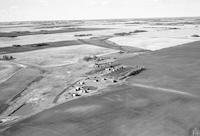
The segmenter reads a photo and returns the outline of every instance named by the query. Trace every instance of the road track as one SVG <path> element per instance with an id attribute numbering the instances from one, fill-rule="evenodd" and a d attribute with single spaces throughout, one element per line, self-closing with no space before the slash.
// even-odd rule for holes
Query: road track
<path id="1" fill-rule="evenodd" d="M 134 84 L 130 84 L 133 86 L 145 88 L 149 89 L 153 89 L 157 91 L 166 92 L 178 94 L 187 96 L 196 97 L 198 97 L 196 95 L 182 91 L 178 90 L 165 88 L 152 86 L 148 85 L 140 84 L 136 83 L 132 83 Z"/>

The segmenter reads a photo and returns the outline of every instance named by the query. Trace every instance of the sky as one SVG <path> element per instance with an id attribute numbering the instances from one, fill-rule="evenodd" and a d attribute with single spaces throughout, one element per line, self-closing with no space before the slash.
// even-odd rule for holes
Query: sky
<path id="1" fill-rule="evenodd" d="M 9 21 L 21 21 L 44 20 L 63 20 L 96 19 L 122 18 L 138 18 L 161 17 L 179 17 L 200 16 L 200 0 L 0 0 L 0 22 Z"/>

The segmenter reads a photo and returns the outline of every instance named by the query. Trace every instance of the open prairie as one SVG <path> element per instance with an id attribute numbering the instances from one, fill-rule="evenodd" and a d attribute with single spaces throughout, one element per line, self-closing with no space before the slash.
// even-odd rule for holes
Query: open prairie
<path id="1" fill-rule="evenodd" d="M 163 92 L 159 90 L 145 88 L 132 86 L 123 85 L 120 86 L 109 88 L 107 93 L 101 95 L 78 99 L 55 107 L 51 109 L 47 110 L 13 125 L 1 134 L 7 136 L 24 136 L 28 135 L 33 136 L 44 135 L 55 136 L 59 136 L 63 135 L 70 136 L 74 135 L 79 136 L 115 136 L 134 135 L 139 136 L 146 135 L 153 136 L 157 135 L 170 136 L 178 136 L 190 134 L 189 130 L 199 126 L 199 117 L 200 111 L 199 106 L 200 100 L 195 97 L 187 96 L 174 93 Z"/>
<path id="2" fill-rule="evenodd" d="M 200 85 L 199 87 L 200 77 L 199 69 L 200 63 L 200 27 L 199 18 L 162 18 L 158 19 L 129 19 L 97 20 L 69 21 L 52 21 L 0 23 L 0 67 L 0 136 L 109 136 L 198 136 L 193 134 L 199 133 L 200 127 Z"/>
<path id="3" fill-rule="evenodd" d="M 20 69 L 20 67 L 14 64 L 12 64 L 5 62 L 0 62 L 0 83 L 1 83 L 7 80 L 13 76 L 16 72 L 16 71 Z"/>

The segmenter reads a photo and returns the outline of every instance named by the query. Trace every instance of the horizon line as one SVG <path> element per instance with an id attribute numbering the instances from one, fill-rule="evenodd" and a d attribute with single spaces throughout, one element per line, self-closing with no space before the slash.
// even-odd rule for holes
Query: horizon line
<path id="1" fill-rule="evenodd" d="M 5 23 L 20 22 L 38 22 L 53 21 L 88 21 L 103 20 L 117 20 L 132 19 L 153 19 L 157 18 L 157 19 L 172 18 L 200 18 L 200 16 L 170 16 L 168 17 L 137 17 L 121 18 L 98 18 L 94 19 L 96 18 L 92 19 L 55 19 L 39 20 L 24 20 L 8 21 L 0 21 L 0 23 Z"/>

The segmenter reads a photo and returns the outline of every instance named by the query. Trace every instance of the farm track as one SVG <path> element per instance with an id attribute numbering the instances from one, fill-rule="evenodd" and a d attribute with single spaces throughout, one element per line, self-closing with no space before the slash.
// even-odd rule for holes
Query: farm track
<path id="1" fill-rule="evenodd" d="M 178 90 L 171 89 L 158 87 L 154 86 L 147 85 L 134 83 L 130 85 L 132 85 L 133 86 L 145 88 L 149 89 L 153 89 L 157 91 L 165 92 L 178 94 L 187 96 L 196 97 L 197 97 L 197 96 L 190 93 L 185 92 Z"/>

